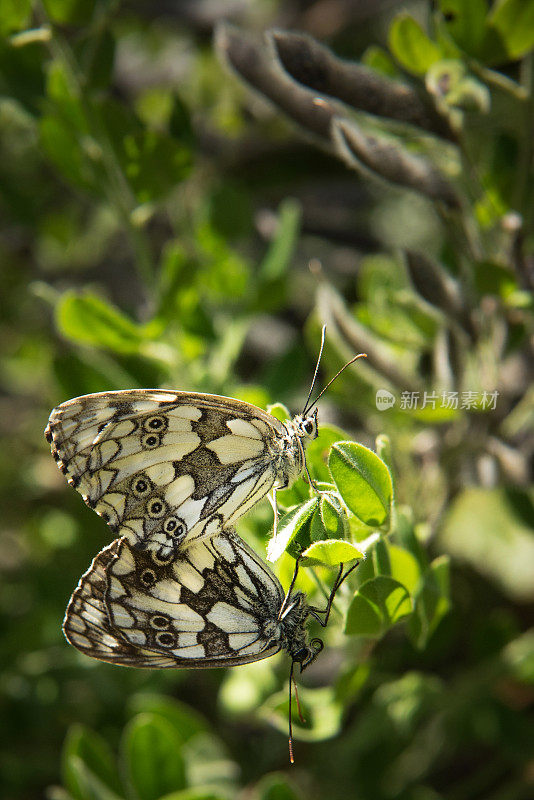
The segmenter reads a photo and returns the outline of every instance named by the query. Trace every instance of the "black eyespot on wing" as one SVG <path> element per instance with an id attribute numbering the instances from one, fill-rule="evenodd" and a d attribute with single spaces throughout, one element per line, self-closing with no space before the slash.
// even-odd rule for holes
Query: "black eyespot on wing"
<path id="1" fill-rule="evenodd" d="M 130 488 L 133 494 L 136 498 L 141 499 L 149 494 L 153 488 L 153 484 L 146 474 L 139 474 L 130 482 Z"/>
<path id="2" fill-rule="evenodd" d="M 140 576 L 140 580 L 144 586 L 149 587 L 154 586 L 157 580 L 156 573 L 150 569 L 146 569 L 141 572 Z"/>
<path id="3" fill-rule="evenodd" d="M 145 449 L 149 450 L 158 447 L 161 443 L 161 435 L 158 433 L 146 433 L 141 439 L 141 446 Z"/>
<path id="4" fill-rule="evenodd" d="M 166 628 L 170 625 L 170 619 L 167 615 L 159 614 L 154 614 L 149 621 L 151 626 L 157 630 L 162 630 Z"/>
<path id="5" fill-rule="evenodd" d="M 162 632 L 158 632 L 155 637 L 156 643 L 164 647 L 170 648 L 176 646 L 176 637 L 171 633 L 167 631 Z"/>
<path id="6" fill-rule="evenodd" d="M 167 504 L 162 498 L 158 497 L 154 497 L 149 500 L 146 506 L 146 512 L 148 516 L 152 519 L 160 519 L 164 517 L 167 512 Z"/>
<path id="7" fill-rule="evenodd" d="M 154 415 L 144 420 L 143 425 L 143 429 L 149 433 L 155 432 L 160 433 L 164 432 L 168 427 L 168 420 L 166 416 L 162 415 Z"/>

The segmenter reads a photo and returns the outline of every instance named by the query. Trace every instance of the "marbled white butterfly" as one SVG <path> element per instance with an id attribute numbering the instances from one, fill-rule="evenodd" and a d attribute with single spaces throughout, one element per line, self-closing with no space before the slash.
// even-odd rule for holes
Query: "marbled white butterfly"
<path id="1" fill-rule="evenodd" d="M 309 403 L 314 381 L 303 413 L 284 423 L 254 405 L 234 399 L 215 395 L 155 389 L 115 391 L 86 395 L 63 403 L 52 411 L 45 434 L 60 469 L 89 506 L 105 519 L 115 536 L 124 536 L 136 548 L 149 550 L 158 564 L 173 561 L 179 551 L 226 529 L 272 489 L 276 536 L 276 491 L 292 484 L 306 467 L 305 450 L 307 443 L 317 437 L 317 408 L 312 412 Z"/>
<path id="2" fill-rule="evenodd" d="M 298 561 L 287 595 L 275 575 L 234 531 L 228 530 L 192 544 L 178 553 L 171 563 L 161 563 L 150 553 L 131 546 L 126 536 L 116 540 L 97 555 L 88 571 L 83 575 L 69 603 L 62 628 L 68 641 L 87 656 L 120 665 L 156 668 L 202 668 L 239 665 L 269 657 L 284 648 L 292 659 L 290 677 L 290 758 L 292 762 L 291 684 L 294 664 L 299 663 L 302 671 L 324 647 L 320 639 L 307 640 L 306 620 L 311 615 L 326 627 L 335 592 L 356 564 L 343 575 L 341 566 L 325 610 L 309 606 L 303 592 L 292 592 L 298 569 Z"/>
<path id="3" fill-rule="evenodd" d="M 290 485 L 303 470 L 305 445 L 317 436 L 316 413 L 298 416 L 284 423 L 253 405 L 233 399 L 214 395 L 160 390 L 128 390 L 88 395 L 65 402 L 52 411 L 46 433 L 59 467 L 89 506 L 104 518 L 115 535 L 125 536 L 134 547 L 151 550 L 158 562 L 165 563 L 176 557 L 178 551 L 227 528 L 272 489 Z"/>
<path id="4" fill-rule="evenodd" d="M 335 593 L 349 572 L 338 574 L 325 609 L 311 608 L 301 592 L 292 593 L 299 562 L 287 595 L 272 572 L 229 526 L 272 489 L 276 531 L 276 490 L 290 485 L 306 467 L 305 446 L 317 436 L 317 410 L 311 411 L 326 388 L 309 404 L 324 344 L 324 331 L 312 385 L 302 414 L 283 423 L 257 407 L 234 399 L 214 395 L 160 390 L 127 390 L 86 395 L 64 403 L 53 410 L 45 433 L 59 467 L 89 506 L 104 518 L 118 539 L 98 554 L 71 597 L 62 627 L 69 642 L 89 656 L 112 663 L 142 667 L 196 667 L 231 666 L 261 659 L 284 649 L 291 655 L 290 687 L 295 662 L 304 669 L 323 647 L 321 639 L 307 640 L 306 621 L 310 615 L 326 626 Z"/>

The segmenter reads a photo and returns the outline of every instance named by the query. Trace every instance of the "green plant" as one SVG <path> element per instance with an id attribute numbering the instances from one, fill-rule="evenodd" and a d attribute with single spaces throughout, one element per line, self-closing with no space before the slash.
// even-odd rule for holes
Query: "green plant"
<path id="1" fill-rule="evenodd" d="M 366 19 L 361 4 L 338 2 L 326 16 L 322 4 L 261 3 L 252 17 L 235 13 L 241 29 L 218 26 L 228 6 L 150 3 L 0 1 L 0 205 L 4 226 L 0 240 L 2 450 L 0 454 L 0 608 L 2 628 L 0 781 L 7 798 L 148 796 L 295 798 L 398 800 L 527 800 L 532 796 L 531 761 L 532 640 L 527 613 L 532 594 L 532 186 L 532 0 L 414 2 L 399 16 L 397 5 L 376 4 Z M 328 563 L 365 550 L 366 558 L 337 596 L 322 655 L 302 677 L 300 692 L 306 723 L 298 724 L 297 765 L 287 774 L 287 660 L 281 657 L 226 671 L 127 671 L 82 659 L 61 637 L 61 618 L 77 578 L 108 540 L 108 530 L 59 476 L 41 434 L 51 408 L 70 397 L 104 389 L 158 386 L 221 393 L 261 405 L 280 400 L 298 412 L 307 391 L 321 325 L 329 326 L 322 371 L 326 378 L 360 350 L 369 357 L 342 375 L 320 402 L 321 438 L 309 449 L 310 469 L 323 494 L 312 496 L 303 480 L 279 497 L 285 513 L 276 570 L 287 587 L 298 547 L 314 558 L 300 574 L 300 585 L 318 605 L 335 572 Z M 239 532 L 263 554 L 273 519 L 264 503 L 242 521 Z M 214 25 L 225 62 L 275 106 L 267 108 L 221 69 L 206 31 Z M 255 27 L 261 32 L 289 17 L 293 29 L 311 30 L 332 49 L 307 36 L 276 30 L 263 41 L 241 31 Z M 495 408 L 446 405 L 464 392 L 497 399 Z M 281 120 L 280 110 L 298 124 L 297 134 Z"/>

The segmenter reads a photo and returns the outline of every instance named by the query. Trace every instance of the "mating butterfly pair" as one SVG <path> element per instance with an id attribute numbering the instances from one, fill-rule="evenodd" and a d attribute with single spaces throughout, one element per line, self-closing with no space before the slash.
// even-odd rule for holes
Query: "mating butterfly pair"
<path id="1" fill-rule="evenodd" d="M 345 576 L 341 568 L 324 611 L 309 606 L 302 592 L 292 592 L 298 566 L 286 595 L 275 575 L 234 532 L 232 524 L 267 493 L 292 484 L 305 467 L 305 445 L 317 436 L 317 411 L 303 414 L 283 423 L 257 407 L 237 400 L 213 395 L 157 390 L 131 390 L 88 395 L 61 404 L 52 413 L 45 433 L 59 467 L 88 505 L 104 518 L 117 538 L 98 554 L 73 593 L 62 627 L 68 641 L 88 656 L 112 663 L 140 667 L 209 667 L 238 665 L 265 658 L 283 649 L 304 669 L 323 647 L 320 639 L 307 640 L 306 619 L 311 615 L 326 626 L 334 594 Z"/>

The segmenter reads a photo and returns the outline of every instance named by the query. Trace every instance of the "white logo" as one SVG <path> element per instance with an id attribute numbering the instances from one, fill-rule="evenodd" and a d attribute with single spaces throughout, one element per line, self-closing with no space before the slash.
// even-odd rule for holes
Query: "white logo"
<path id="1" fill-rule="evenodd" d="M 387 390 L 383 389 L 379 389 L 376 393 L 376 399 L 375 397 L 376 406 L 378 410 L 383 411 L 393 407 L 396 401 L 395 396 Z"/>

